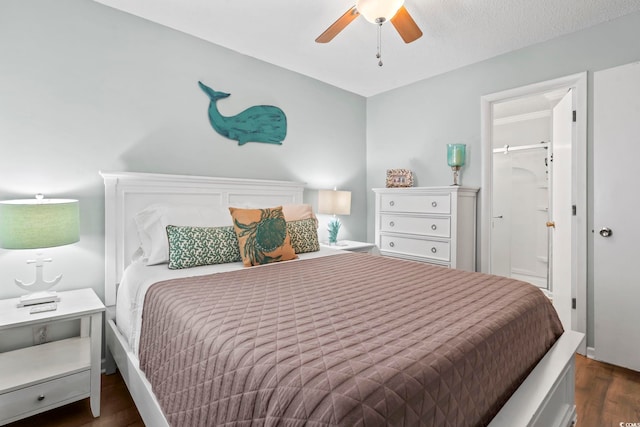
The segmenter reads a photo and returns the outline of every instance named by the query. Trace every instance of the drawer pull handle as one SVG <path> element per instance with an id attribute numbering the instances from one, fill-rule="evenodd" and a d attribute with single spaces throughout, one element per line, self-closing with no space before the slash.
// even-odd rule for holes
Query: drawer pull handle
<path id="1" fill-rule="evenodd" d="M 435 231 L 437 228 L 436 224 L 432 224 L 431 227 L 431 229 Z"/>
<path id="2" fill-rule="evenodd" d="M 395 203 L 393 200 L 389 202 L 390 207 L 391 206 L 394 206 L 395 204 Z"/>
<path id="3" fill-rule="evenodd" d="M 390 221 L 389 225 L 390 227 L 394 227 L 395 225 L 394 221 Z"/>
<path id="4" fill-rule="evenodd" d="M 390 242 L 389 245 L 389 246 L 393 248 L 395 246 L 394 242 Z"/>
<path id="5" fill-rule="evenodd" d="M 437 251 L 436 247 L 432 247 L 431 250 L 431 252 L 435 254 Z"/>
<path id="6" fill-rule="evenodd" d="M 42 394 L 38 396 L 37 399 L 39 401 L 43 401 L 45 398 L 46 397 Z"/>
<path id="7" fill-rule="evenodd" d="M 434 201 L 431 203 L 432 207 L 435 207 L 433 208 L 437 207 L 437 203 L 438 202 Z"/>

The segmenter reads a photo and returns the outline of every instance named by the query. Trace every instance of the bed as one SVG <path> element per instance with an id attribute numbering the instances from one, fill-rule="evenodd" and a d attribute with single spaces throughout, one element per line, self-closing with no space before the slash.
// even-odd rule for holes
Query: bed
<path id="1" fill-rule="evenodd" d="M 299 256 L 298 260 L 247 268 L 230 263 L 171 272 L 161 265 L 150 268 L 134 261 L 139 242 L 133 216 L 155 202 L 213 208 L 232 206 L 272 206 L 302 203 L 303 184 L 289 182 L 129 173 L 102 173 L 105 182 L 106 262 L 105 303 L 110 307 L 106 331 L 108 352 L 119 369 L 147 426 L 190 425 L 422 425 L 565 426 L 575 422 L 574 387 L 574 352 L 584 337 L 579 333 L 554 330 L 554 312 L 537 291 L 507 279 L 405 261 L 325 249 Z M 518 306 L 527 312 L 540 311 L 550 324 L 539 340 L 545 351 L 530 346 L 536 339 L 529 337 Z M 476 327 L 479 311 L 506 314 L 501 326 Z M 521 342 L 505 340 L 492 331 L 513 329 Z M 507 385 L 493 391 L 488 385 L 503 377 Z M 492 356 L 499 346 L 517 357 Z M 464 357 L 454 342 L 473 349 Z M 467 395 L 464 401 L 449 398 L 455 391 Z M 528 366 L 495 372 L 508 364 Z M 127 327 L 126 316 L 138 311 Z M 176 346 L 178 342 L 186 343 L 188 351 Z M 473 300 L 480 301 L 480 306 L 471 308 Z M 501 294 L 495 303 L 486 302 Z M 434 353 L 445 357 L 436 361 Z"/>

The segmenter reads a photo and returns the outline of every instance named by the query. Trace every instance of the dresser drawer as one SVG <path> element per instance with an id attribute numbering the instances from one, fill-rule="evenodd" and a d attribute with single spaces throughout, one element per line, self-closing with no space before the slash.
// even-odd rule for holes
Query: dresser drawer
<path id="1" fill-rule="evenodd" d="M 35 413 L 90 396 L 90 370 L 84 371 L 9 392 L 0 395 L 0 413 L 2 417 L 0 421 L 12 419 L 21 415 L 33 412 Z"/>
<path id="2" fill-rule="evenodd" d="M 385 235 L 380 235 L 381 245 L 380 250 L 390 252 L 418 257 L 427 258 L 435 261 L 446 262 L 450 262 L 450 242 L 445 242 L 423 239 L 402 237 Z"/>
<path id="3" fill-rule="evenodd" d="M 402 216 L 390 214 L 382 214 L 380 217 L 380 230 L 383 232 L 388 232 L 414 234 L 428 236 L 449 238 L 451 234 L 450 225 L 450 217 L 439 218 L 435 217 Z"/>
<path id="4" fill-rule="evenodd" d="M 410 212 L 425 213 L 448 214 L 451 212 L 451 199 L 449 194 L 441 195 L 419 195 L 397 194 L 382 194 L 380 198 L 380 210 L 387 212 Z"/>

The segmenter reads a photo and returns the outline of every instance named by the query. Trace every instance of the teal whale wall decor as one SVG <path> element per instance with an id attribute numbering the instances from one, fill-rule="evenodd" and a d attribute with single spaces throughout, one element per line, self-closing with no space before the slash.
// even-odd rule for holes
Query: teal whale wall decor
<path id="1" fill-rule="evenodd" d="M 210 122 L 214 130 L 221 135 L 230 139 L 238 141 L 238 145 L 243 145 L 248 142 L 261 142 L 281 145 L 286 136 L 287 128 L 286 116 L 280 108 L 274 106 L 260 105 L 250 107 L 234 116 L 223 116 L 217 109 L 217 100 L 230 97 L 230 93 L 218 92 L 198 81 L 199 86 L 210 98 L 208 113 Z"/>

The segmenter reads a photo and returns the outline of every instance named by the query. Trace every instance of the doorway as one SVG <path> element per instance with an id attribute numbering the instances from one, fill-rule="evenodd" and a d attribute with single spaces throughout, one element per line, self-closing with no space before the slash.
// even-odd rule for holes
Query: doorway
<path id="1" fill-rule="evenodd" d="M 514 100 L 493 103 L 492 152 L 492 181 L 491 258 L 490 273 L 518 279 L 537 285 L 551 296 L 551 289 L 549 277 L 550 245 L 549 232 L 546 224 L 550 222 L 550 168 L 552 160 L 552 109 L 561 97 L 564 90 L 547 93 L 537 94 Z"/>
<path id="2" fill-rule="evenodd" d="M 481 271 L 526 280 L 542 288 L 552 299 L 565 328 L 586 333 L 586 249 L 587 235 L 586 212 L 586 72 L 484 96 L 481 100 L 482 126 L 482 185 L 480 219 Z M 554 170 L 567 178 L 559 191 L 552 188 Z M 569 135 L 565 135 L 567 126 L 555 130 L 553 125 L 564 121 L 569 114 Z M 554 138 L 563 142 L 553 147 Z M 583 343 L 580 352 L 584 354 L 587 346 Z M 554 160 L 554 148 L 558 155 Z"/>

